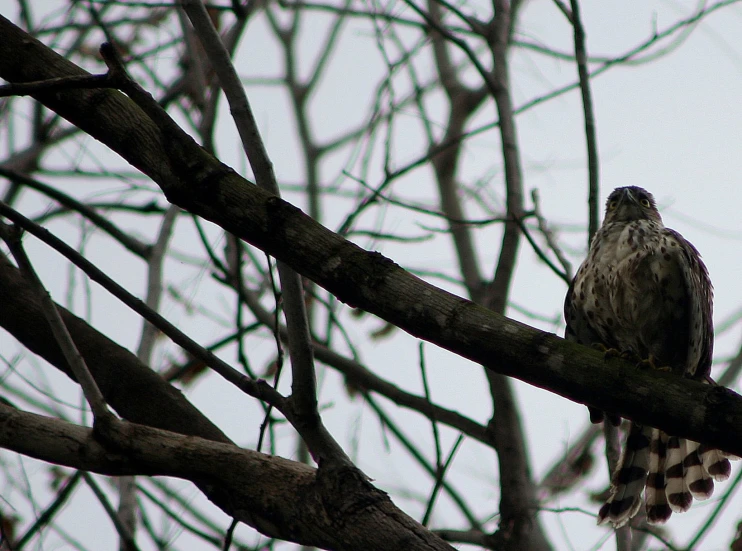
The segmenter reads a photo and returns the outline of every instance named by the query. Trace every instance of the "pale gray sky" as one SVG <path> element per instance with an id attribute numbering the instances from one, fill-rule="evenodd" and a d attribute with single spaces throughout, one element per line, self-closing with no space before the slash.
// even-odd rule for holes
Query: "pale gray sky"
<path id="1" fill-rule="evenodd" d="M 708 266 L 715 288 L 715 322 L 720 323 L 742 307 L 742 226 L 739 177 L 742 172 L 740 149 L 742 70 L 742 7 L 738 3 L 704 18 L 669 54 L 644 64 L 615 67 L 592 81 L 601 165 L 602 200 L 617 186 L 640 185 L 655 194 L 665 222 L 696 244 Z M 576 269 L 586 248 L 586 160 L 580 92 L 574 90 L 525 112 L 517 120 L 526 190 L 539 189 L 543 213 L 553 225 L 565 225 L 558 236 L 576 252 L 569 257 Z M 418 519 L 424 510 L 416 498 L 430 493 L 432 483 L 391 440 L 389 453 L 375 416 L 358 401 L 349 401 L 339 376 L 321 368 L 323 414 L 330 430 L 383 490 L 415 487 L 413 499 L 395 497 L 395 502 Z M 311 109 L 317 136 L 328 139 L 366 118 L 376 86 L 386 70 L 368 22 L 350 23 Z M 697 1 L 585 0 L 582 7 L 589 54 L 615 58 L 699 9 Z M 584 407 L 527 385 L 515 383 L 524 414 L 534 473 L 541 475 L 589 421 Z M 432 396 L 438 402 L 486 424 L 491 407 L 480 367 L 426 344 Z M 285 95 L 272 87 L 248 86 L 248 93 L 279 180 L 295 184 L 302 178 L 302 161 Z M 566 288 L 523 242 L 511 302 L 560 322 L 537 322 L 511 309 L 509 316 L 561 335 L 561 309 Z M 364 336 L 382 322 L 370 317 L 347 325 L 353 339 L 363 342 L 361 358 L 373 371 L 413 392 L 421 392 L 417 342 L 400 332 L 386 340 L 370 341 Z M 261 417 L 252 401 L 214 376 L 188 391 L 191 400 L 237 442 L 253 446 Z M 466 441 L 456 458 L 450 479 L 483 516 L 498 509 L 497 470 L 493 452 Z M 511 76 L 516 107 L 576 79 L 576 67 L 569 61 L 558 61 L 529 50 L 520 50 L 511 57 Z M 572 30 L 551 0 L 528 0 L 516 36 L 528 41 L 571 53 Z M 469 185 L 490 173 L 485 192 L 491 205 L 502 205 L 501 166 L 498 135 L 490 130 L 467 143 L 460 178 Z M 247 79 L 278 76 L 283 60 L 263 17 L 252 21 L 238 52 L 238 72 Z M 446 234 L 422 244 L 356 242 L 379 250 L 403 266 L 437 270 L 457 276 L 454 252 Z M 594 516 L 573 512 L 542 516 L 557 549 L 595 550 L 609 531 L 596 525 Z M 92 322 L 124 346 L 134 348 L 140 327 L 138 318 L 99 289 L 93 291 Z M 182 268 L 170 260 L 167 277 L 222 314 L 232 305 L 206 271 Z M 75 535 L 86 542 L 101 541 L 110 549 L 114 531 L 91 498 L 73 502 L 63 514 L 64 521 L 82 523 Z M 375 186 L 382 181 L 379 144 L 369 171 L 365 176 L 351 149 L 342 150 L 324 165 L 322 176 L 326 183 L 338 182 L 343 190 L 359 190 L 358 184 L 340 174 L 343 169 Z M 102 239 L 93 238 L 85 252 L 131 291 L 142 293 L 142 266 L 135 262 L 117 266 L 120 250 L 111 250 Z M 393 140 L 394 168 L 418 157 L 425 144 L 416 112 L 411 108 L 398 117 Z M 64 262 L 41 246 L 30 245 L 36 265 L 57 300 L 63 301 L 67 290 Z M 394 196 L 422 202 L 436 197 L 428 168 L 413 171 L 393 185 Z M 246 162 L 224 103 L 217 146 L 221 159 L 244 174 Z M 681 545 L 694 533 L 726 486 L 719 484 L 715 497 L 681 516 L 674 515 L 667 527 Z M 439 219 L 414 217 L 402 209 L 388 209 L 383 216 L 383 230 L 414 236 L 425 232 L 420 224 L 441 228 Z M 742 495 L 733 498 L 702 549 L 722 549 L 730 543 L 742 505 Z M 184 314 L 181 308 L 166 302 L 162 312 L 203 344 L 220 334 L 220 328 Z M 575 494 L 553 505 L 597 512 L 598 505 L 587 500 L 587 492 L 601 490 L 608 481 L 603 462 L 594 471 L 581 498 Z M 430 425 L 416 415 L 386 406 L 433 458 Z M 491 276 L 499 244 L 499 229 L 491 226 L 475 233 L 486 276 Z M 300 55 L 311 58 L 321 42 L 326 19 L 319 15 L 303 27 Z M 735 354 L 740 342 L 739 325 L 717 338 L 716 359 Z M 446 497 L 441 497 L 434 516 L 436 527 L 455 526 L 460 515 Z M 174 246 L 184 253 L 201 254 L 190 224 L 180 223 Z M 324 205 L 325 224 L 334 230 L 345 216 L 348 202 L 338 201 Z M 121 165 L 90 138 L 82 166 L 96 157 L 102 162 Z M 275 350 L 270 341 L 253 342 L 254 365 L 269 362 Z M 64 385 L 68 401 L 78 403 L 77 389 L 50 370 L 46 370 L 55 390 Z M 80 233 L 71 224 L 54 222 L 54 230 L 74 244 Z M 97 192 L 91 185 L 69 180 L 70 193 L 89 198 Z M 25 461 L 31 483 L 40 488 L 45 482 L 40 465 Z M 443 124 L 443 97 L 428 98 L 435 123 Z M 495 116 L 491 100 L 479 113 L 473 126 L 491 123 Z M 159 362 L 177 354 L 177 347 L 165 342 L 156 354 Z M 37 212 L 44 205 L 29 195 L 20 205 L 27 212 Z M 357 227 L 376 228 L 378 210 L 363 217 Z M 399 15 L 414 16 L 402 2 L 383 4 Z M 672 44 L 677 34 L 640 54 L 644 58 Z M 465 9 L 488 11 L 489 2 L 465 2 Z M 444 449 L 449 449 L 458 434 L 443 429 Z M 282 452 L 292 458 L 293 440 L 287 431 Z M 165 71 L 173 59 L 163 55 L 152 66 Z M 488 216 L 471 202 L 467 213 L 474 219 Z M 420 63 L 420 79 L 433 75 L 432 64 Z M 57 3 L 31 1 L 38 14 Z M 84 312 L 84 287 L 76 289 L 79 311 Z M 208 504 L 204 506 L 227 527 L 224 515 Z M 145 223 L 136 230 L 150 237 L 156 229 Z M 462 288 L 436 280 L 432 282 L 460 294 Z M 395 80 L 399 94 L 405 93 L 405 78 Z M 0 336 L 4 350 L 13 348 L 5 334 Z M 298 195 L 286 192 L 285 198 L 297 201 Z M 15 17 L 16 7 L 1 10 Z M 615 548 L 610 539 L 601 549 Z M 47 162 L 70 163 L 62 157 Z M 356 430 L 362 439 L 355 449 Z"/>

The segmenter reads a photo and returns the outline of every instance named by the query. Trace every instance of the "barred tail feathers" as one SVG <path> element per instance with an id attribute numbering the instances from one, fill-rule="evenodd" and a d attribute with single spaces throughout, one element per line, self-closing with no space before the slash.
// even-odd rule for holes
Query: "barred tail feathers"
<path id="1" fill-rule="evenodd" d="M 720 450 L 711 448 L 705 445 L 700 445 L 698 452 L 704 469 L 715 481 L 724 481 L 729 478 L 731 471 L 730 459 L 735 460 L 740 459 L 725 453 Z"/>
<path id="2" fill-rule="evenodd" d="M 689 489 L 694 499 L 699 500 L 704 500 L 710 498 L 714 491 L 714 482 L 709 472 L 705 469 L 699 452 L 701 445 L 696 442 L 685 440 L 686 454 L 684 460 L 684 464 L 686 468 L 686 476 Z"/>
<path id="3" fill-rule="evenodd" d="M 714 481 L 723 481 L 729 478 L 731 470 L 730 462 L 741 458 L 687 439 L 670 436 L 660 430 L 632 423 L 620 460 L 612 480 L 611 495 L 599 511 L 598 524 L 612 523 L 617 529 L 626 524 L 638 511 L 641 505 L 643 491 L 646 485 L 645 501 L 648 523 L 659 524 L 666 522 L 673 512 L 683 512 L 689 509 L 694 499 L 703 500 L 710 498 L 714 491 Z"/>
<path id="4" fill-rule="evenodd" d="M 692 441 L 670 436 L 657 429 L 653 429 L 650 448 L 649 471 L 647 482 L 646 497 L 647 519 L 651 524 L 660 524 L 666 522 L 673 512 L 684 512 L 691 506 L 693 499 L 704 500 L 712 496 L 714 489 L 714 479 L 723 480 L 728 477 L 730 466 L 723 453 Z"/>
<path id="5" fill-rule="evenodd" d="M 686 471 L 684 460 L 686 456 L 686 441 L 677 437 L 670 436 L 668 440 L 665 476 L 667 484 L 666 488 L 667 498 L 673 512 L 684 512 L 688 510 L 692 502 L 692 495 L 688 486 Z"/>
<path id="6" fill-rule="evenodd" d="M 646 483 L 650 457 L 650 445 L 653 429 L 632 423 L 625 446 L 612 481 L 611 496 L 599 511 L 598 524 L 610 522 L 617 528 L 627 523 L 639 510 L 642 500 L 642 492 Z"/>
<path id="7" fill-rule="evenodd" d="M 652 524 L 663 524 L 668 520 L 672 513 L 667 499 L 665 469 L 668 435 L 657 429 L 652 429 L 649 462 L 649 472 L 646 484 L 646 505 L 647 521 Z"/>

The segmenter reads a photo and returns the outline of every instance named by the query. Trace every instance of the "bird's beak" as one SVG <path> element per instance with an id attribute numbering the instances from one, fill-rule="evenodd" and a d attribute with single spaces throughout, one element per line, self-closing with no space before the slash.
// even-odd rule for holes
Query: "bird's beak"
<path id="1" fill-rule="evenodd" d="M 627 189 L 626 189 L 621 199 L 620 203 L 627 201 L 638 205 L 639 204 L 637 198 L 632 194 L 631 190 Z"/>

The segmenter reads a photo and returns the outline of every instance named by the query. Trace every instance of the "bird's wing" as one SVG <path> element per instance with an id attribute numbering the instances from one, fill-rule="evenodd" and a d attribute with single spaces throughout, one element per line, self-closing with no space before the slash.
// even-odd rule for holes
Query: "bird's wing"
<path id="1" fill-rule="evenodd" d="M 677 247 L 669 247 L 668 252 L 676 256 L 684 278 L 686 290 L 686 295 L 689 301 L 688 307 L 689 319 L 689 337 L 686 373 L 697 379 L 703 379 L 709 375 L 712 360 L 714 336 L 713 331 L 713 289 L 706 266 L 703 262 L 697 249 L 679 233 L 670 229 L 664 229 L 668 241 L 677 243 Z"/>

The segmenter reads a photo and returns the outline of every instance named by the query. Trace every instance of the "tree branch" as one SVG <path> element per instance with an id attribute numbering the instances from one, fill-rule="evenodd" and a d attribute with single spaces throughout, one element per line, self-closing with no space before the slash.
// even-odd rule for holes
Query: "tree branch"
<path id="1" fill-rule="evenodd" d="M 141 425 L 122 423 L 118 440 L 128 444 L 116 454 L 105 448 L 94 438 L 90 429 L 59 420 L 19 411 L 0 402 L 0 446 L 45 461 L 107 475 L 130 475 L 171 476 L 219 487 L 227 493 L 235 516 L 269 536 L 323 548 L 340 550 L 377 549 L 422 551 L 439 550 L 451 551 L 451 547 L 395 508 L 386 494 L 374 488 L 362 477 L 345 476 L 341 487 L 336 486 L 335 478 L 297 462 L 191 436 L 184 436 Z"/>
<path id="2" fill-rule="evenodd" d="M 585 133 L 588 161 L 588 172 L 589 176 L 588 195 L 589 215 L 588 244 L 598 229 L 599 219 L 599 161 L 596 132 L 589 73 L 587 65 L 587 55 L 585 43 L 585 33 L 582 25 L 578 0 L 570 0 L 571 8 L 571 14 L 568 18 L 574 29 L 574 36 L 575 54 L 578 71 L 579 81 L 583 105 Z"/>
<path id="3" fill-rule="evenodd" d="M 325 428 L 318 411 L 314 360 L 310 340 L 309 326 L 301 279 L 298 273 L 279 259 L 277 266 L 284 300 L 284 309 L 289 335 L 289 350 L 292 372 L 292 393 L 289 400 L 297 421 L 302 424 L 304 430 L 299 430 L 316 461 L 322 459 L 346 465 L 353 464 L 339 445 Z M 275 195 L 280 195 L 272 165 L 261 137 L 243 86 L 228 53 L 201 0 L 181 0 L 181 5 L 188 16 L 201 43 L 219 79 L 220 85 L 225 94 L 258 186 Z M 160 107 L 154 104 L 151 109 Z"/>
<path id="4" fill-rule="evenodd" d="M 54 302 L 36 273 L 31 262 L 26 253 L 22 243 L 22 230 L 17 226 L 13 226 L 0 222 L 0 236 L 6 243 L 17 263 L 20 271 L 24 274 L 31 288 L 31 292 L 37 295 L 40 306 L 50 330 L 67 364 L 74 375 L 94 415 L 95 423 L 115 423 L 115 417 L 109 410 L 102 394 L 83 357 L 78 350 Z"/>
<path id="5" fill-rule="evenodd" d="M 182 131 L 156 124 L 125 97 L 111 90 L 72 90 L 51 95 L 39 94 L 38 99 L 99 139 L 151 177 L 174 203 L 217 224 L 289 264 L 345 302 L 369 311 L 406 331 L 500 373 L 514 377 L 574 401 L 588 404 L 683 437 L 702 442 L 742 456 L 742 399 L 735 392 L 658 372 L 637 370 L 632 364 L 619 359 L 604 360 L 603 354 L 507 318 L 437 288 L 413 276 L 379 253 L 364 251 L 303 214 L 299 209 L 252 185 L 203 150 Z M 83 71 L 0 17 L 0 77 L 10 81 L 38 80 Z"/>

